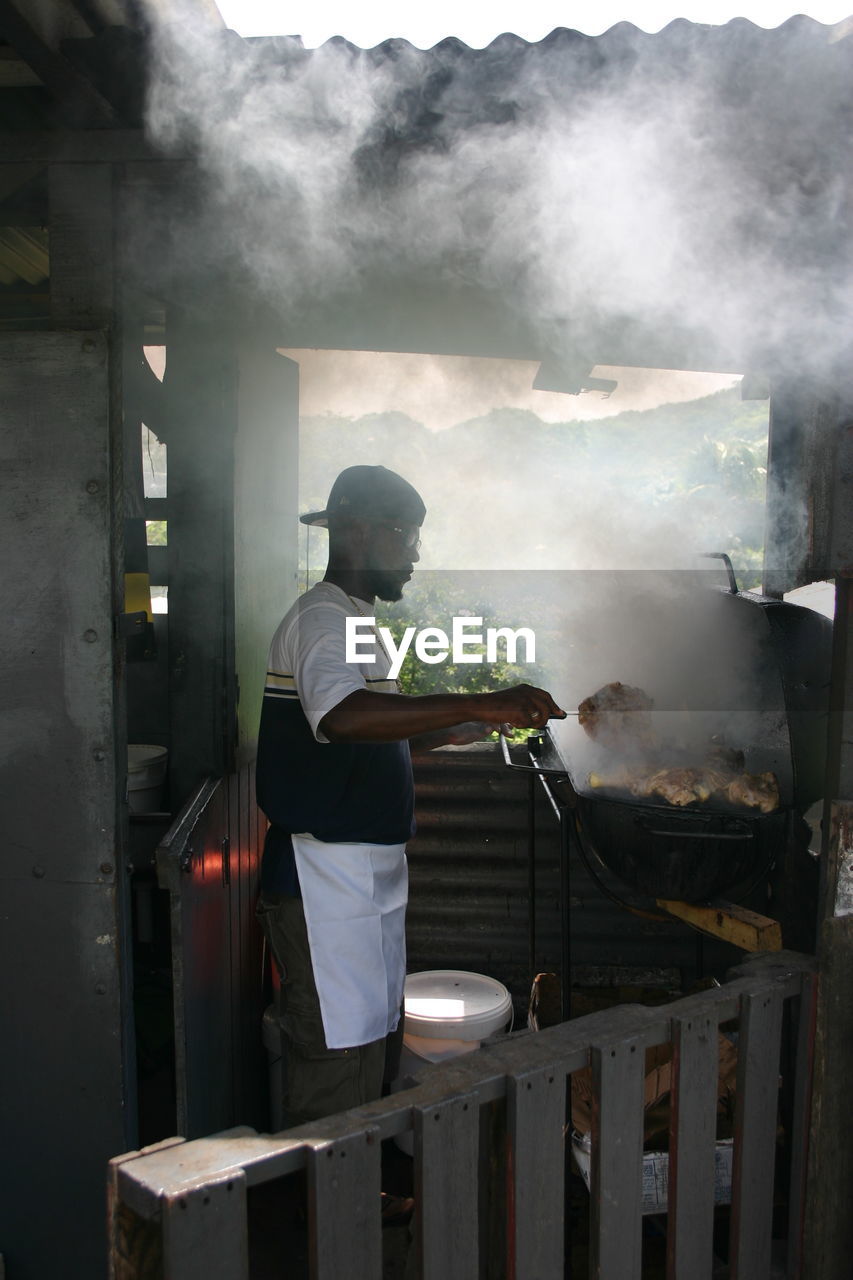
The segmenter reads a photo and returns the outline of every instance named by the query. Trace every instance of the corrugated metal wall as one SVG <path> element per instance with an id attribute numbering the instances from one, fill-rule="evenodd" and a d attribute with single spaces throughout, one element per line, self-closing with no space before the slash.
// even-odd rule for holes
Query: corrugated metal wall
<path id="1" fill-rule="evenodd" d="M 0 1095 L 4 1099 L 3 1148 L 7 1152 L 0 1206 L 0 1241 L 9 1274 L 27 1280 L 56 1275 L 104 1275 L 103 1192 L 107 1159 L 135 1143 L 134 1081 L 126 967 L 127 884 L 116 801 L 116 774 L 124 765 L 116 744 L 119 651 L 114 641 L 114 525 L 111 504 L 111 436 L 109 346 L 103 331 L 3 333 L 0 343 L 3 412 L 0 421 L 3 497 L 1 514 L 3 627 L 0 639 L 0 792 L 3 814 L 0 955 L 4 984 L 3 1052 L 0 1056 Z"/>
<path id="2" fill-rule="evenodd" d="M 560 970 L 559 827 L 539 781 L 535 785 L 536 879 L 536 941 L 534 965 L 529 962 L 528 831 L 528 775 L 507 768 L 496 745 L 445 749 L 415 757 L 418 832 L 408 845 L 411 889 L 408 922 L 408 971 L 445 968 L 478 971 L 499 979 L 511 990 L 518 1012 L 525 1007 L 534 973 Z M 602 894 L 576 856 L 570 863 L 572 973 L 574 986 L 655 986 L 685 988 L 697 979 L 700 960 L 706 972 L 721 973 L 742 954 L 721 944 L 700 941 L 700 936 L 682 924 L 644 920 L 617 906 Z"/>

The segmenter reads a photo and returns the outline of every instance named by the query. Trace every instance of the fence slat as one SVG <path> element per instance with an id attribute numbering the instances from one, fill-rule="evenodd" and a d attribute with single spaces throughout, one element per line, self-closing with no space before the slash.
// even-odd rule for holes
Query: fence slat
<path id="1" fill-rule="evenodd" d="M 162 1220 L 164 1259 L 163 1280 L 188 1280 L 195 1276 L 204 1276 L 206 1280 L 249 1280 L 248 1239 L 245 1172 L 238 1170 L 226 1175 L 189 1185 L 178 1193 L 164 1196 L 162 1203 Z"/>
<path id="2" fill-rule="evenodd" d="M 597 1102 L 593 1112 L 591 1173 L 590 1271 L 598 1280 L 641 1280 L 642 1219 L 641 1210 L 644 1099 L 643 1088 L 645 1058 L 641 1038 L 628 1036 L 618 1042 L 592 1046 L 590 1059 Z"/>
<path id="3" fill-rule="evenodd" d="M 710 1280 L 713 1269 L 713 1239 L 716 1108 L 718 1073 L 718 1032 L 716 1020 L 707 1014 L 672 1020 L 673 1076 L 670 1134 L 668 1190 L 667 1280 Z"/>
<path id="4" fill-rule="evenodd" d="M 816 1003 L 816 974 L 805 975 L 802 995 L 791 1002 L 791 1012 L 796 1028 L 796 1056 L 794 1066 L 794 1092 L 790 1139 L 791 1159 L 789 1190 L 789 1216 L 787 1280 L 796 1280 L 802 1274 L 803 1258 L 803 1236 L 807 1183 L 807 1163 L 810 1128 Z"/>
<path id="5" fill-rule="evenodd" d="M 479 1148 L 479 1105 L 476 1091 L 437 1103 L 413 1109 L 415 1165 L 415 1238 L 421 1260 L 423 1280 L 471 1280 L 479 1274 L 478 1152 Z"/>
<path id="6" fill-rule="evenodd" d="M 321 1141 L 311 1145 L 307 1161 L 310 1273 L 313 1280 L 372 1280 L 381 1275 L 382 1263 L 381 1225 L 381 1144 L 375 1126 L 366 1126 L 363 1130 L 329 1141 Z"/>
<path id="7" fill-rule="evenodd" d="M 782 1009 L 782 999 L 779 991 L 766 988 L 758 992 L 745 994 L 741 1000 L 733 1173 L 730 1260 L 730 1280 L 767 1280 L 770 1274 L 772 1222 Z"/>
<path id="8" fill-rule="evenodd" d="M 552 1066 L 512 1076 L 508 1080 L 508 1131 L 510 1143 L 510 1207 L 508 1229 L 508 1276 L 512 1279 L 534 1276 L 539 1280 L 563 1280 L 564 1268 L 566 1073 Z"/>
<path id="9" fill-rule="evenodd" d="M 425 1280 L 471 1280 L 482 1273 L 479 1218 L 490 1235 L 491 1254 L 504 1253 L 502 1202 L 496 1215 L 500 1238 L 492 1228 L 493 1193 L 487 1198 L 489 1222 L 478 1207 L 482 1108 L 497 1105 L 495 1116 L 507 1115 L 510 1184 L 509 1273 L 516 1280 L 556 1279 L 561 1273 L 557 1241 L 562 1241 L 563 1167 L 555 1132 L 562 1129 L 565 1074 L 591 1063 L 594 1084 L 590 1265 L 595 1280 L 640 1280 L 642 1260 L 642 1165 L 644 1049 L 675 1040 L 675 1111 L 670 1205 L 676 1252 L 668 1280 L 707 1280 L 707 1257 L 699 1240 L 707 1237 L 707 1187 L 713 1163 L 695 1147 L 710 1142 L 706 1113 L 717 1057 L 712 1036 L 706 1061 L 700 1043 L 704 1029 L 740 1016 L 738 1092 L 729 1280 L 769 1280 L 781 1031 L 785 1003 L 799 1001 L 796 1069 L 784 1112 L 792 1142 L 789 1277 L 798 1275 L 801 1219 L 797 1191 L 804 1192 L 813 1020 L 814 961 L 784 955 L 751 961 L 726 987 L 653 1008 L 627 1006 L 491 1045 L 488 1051 L 434 1066 L 418 1088 L 280 1135 L 263 1135 L 245 1127 L 118 1157 L 111 1162 L 112 1264 L 116 1279 L 138 1280 L 163 1253 L 162 1280 L 247 1280 L 246 1188 L 305 1168 L 308 1176 L 313 1280 L 373 1280 L 381 1274 L 380 1179 L 381 1142 L 415 1126 L 418 1252 Z"/>

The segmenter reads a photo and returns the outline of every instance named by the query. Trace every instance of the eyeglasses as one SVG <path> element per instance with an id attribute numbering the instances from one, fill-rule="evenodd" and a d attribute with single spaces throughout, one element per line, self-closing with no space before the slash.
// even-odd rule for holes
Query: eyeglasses
<path id="1" fill-rule="evenodd" d="M 399 526 L 383 521 L 376 521 L 382 526 L 399 535 L 403 541 L 404 547 L 408 550 L 418 551 L 422 544 L 419 536 L 420 530 L 418 526 Z"/>

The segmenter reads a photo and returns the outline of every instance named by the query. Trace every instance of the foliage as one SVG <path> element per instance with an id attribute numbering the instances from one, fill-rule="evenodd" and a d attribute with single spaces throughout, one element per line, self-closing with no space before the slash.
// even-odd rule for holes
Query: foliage
<path id="1" fill-rule="evenodd" d="M 601 539 L 631 555 L 635 529 L 659 526 L 664 532 L 657 545 L 676 544 L 690 551 L 727 551 L 745 585 L 754 585 L 763 554 L 768 402 L 742 401 L 737 387 L 695 400 L 622 413 L 604 419 L 547 423 L 530 411 L 504 407 L 436 433 L 398 412 L 372 414 L 356 419 L 327 414 L 301 420 L 301 507 L 324 504 L 332 480 L 341 468 L 356 462 L 382 463 L 416 482 L 428 506 L 423 556 L 432 567 L 469 568 L 506 563 L 505 568 L 582 569 L 603 567 L 585 556 Z M 325 549 L 314 532 L 310 546 L 312 566 Z M 444 679 L 462 678 L 447 667 Z M 308 551 L 302 542 L 303 573 Z"/>
<path id="2" fill-rule="evenodd" d="M 398 644 L 407 625 L 419 630 L 427 625 L 442 628 L 450 637 L 453 617 L 482 618 L 482 625 L 476 629 L 483 634 L 490 625 L 518 629 L 530 622 L 521 616 L 517 600 L 501 599 L 493 578 L 485 582 L 472 573 L 452 574 L 417 575 L 404 600 L 392 605 L 377 602 L 377 625 L 387 626 Z M 454 662 L 451 654 L 442 662 L 428 663 L 418 660 L 411 645 L 401 669 L 399 679 L 402 691 L 410 694 L 445 693 L 479 693 L 523 683 L 542 684 L 545 678 L 543 668 L 536 662 L 510 662 L 505 655 L 492 662 L 486 661 L 486 644 L 466 643 L 466 653 L 482 660 L 475 662 Z M 526 656 L 525 645 L 521 642 L 515 657 Z M 499 648 L 498 653 L 506 653 L 505 648 Z M 469 633 L 475 634 L 473 624 Z"/>

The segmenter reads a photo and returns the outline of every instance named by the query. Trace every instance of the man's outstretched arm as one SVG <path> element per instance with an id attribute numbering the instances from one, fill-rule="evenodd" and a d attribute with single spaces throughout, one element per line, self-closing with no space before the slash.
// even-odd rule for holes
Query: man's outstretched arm
<path id="1" fill-rule="evenodd" d="M 564 718 L 566 713 L 558 706 L 547 691 L 528 685 L 519 685 L 508 689 L 476 694 L 437 694 L 418 696 L 374 692 L 366 689 L 354 691 L 328 712 L 319 723 L 320 730 L 330 742 L 384 742 L 405 740 L 450 729 L 470 721 L 482 722 L 493 727 L 542 728 L 550 718 Z"/>

